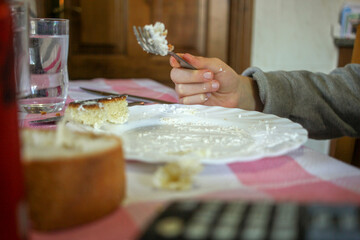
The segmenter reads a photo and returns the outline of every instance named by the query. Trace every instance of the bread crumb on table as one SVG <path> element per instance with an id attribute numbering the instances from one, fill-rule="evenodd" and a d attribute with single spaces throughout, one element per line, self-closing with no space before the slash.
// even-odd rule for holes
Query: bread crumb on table
<path id="1" fill-rule="evenodd" d="M 158 168 L 155 173 L 153 179 L 153 183 L 156 188 L 168 190 L 188 190 L 193 186 L 193 182 L 195 175 L 202 171 L 202 167 L 201 163 L 197 160 L 185 160 L 180 161 L 170 162 Z"/>

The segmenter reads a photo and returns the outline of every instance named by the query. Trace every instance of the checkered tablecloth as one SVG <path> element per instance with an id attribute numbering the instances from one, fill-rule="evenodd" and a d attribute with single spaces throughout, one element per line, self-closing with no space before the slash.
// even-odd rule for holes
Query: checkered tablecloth
<path id="1" fill-rule="evenodd" d="M 301 147 L 282 156 L 266 158 L 248 162 L 241 162 L 219 165 L 205 165 L 203 171 L 196 176 L 193 188 L 186 191 L 168 191 L 155 189 L 151 184 L 154 172 L 159 165 L 132 161 L 126 162 L 127 190 L 127 195 L 126 199 L 115 212 L 96 221 L 71 229 L 50 233 L 42 233 L 32 230 L 30 240 L 93 240 L 98 239 L 105 240 L 134 239 L 158 211 L 171 200 L 180 199 L 215 199 L 234 200 L 238 199 L 249 200 L 263 200 L 307 202 L 322 202 L 341 203 L 348 202 L 360 204 L 360 170 L 323 154 L 314 151 L 306 147 Z M 120 79 L 116 80 L 96 79 L 88 81 L 74 81 L 70 83 L 68 102 L 75 100 L 94 98 L 93 94 L 86 93 L 78 88 L 81 86 L 100 90 L 144 96 L 175 102 L 177 98 L 174 90 L 149 79 Z M 28 121 L 51 116 L 52 114 L 46 116 L 30 114 L 22 114 L 20 118 L 22 127 L 33 127 Z M 54 129 L 55 125 L 43 125 L 41 127 Z"/>

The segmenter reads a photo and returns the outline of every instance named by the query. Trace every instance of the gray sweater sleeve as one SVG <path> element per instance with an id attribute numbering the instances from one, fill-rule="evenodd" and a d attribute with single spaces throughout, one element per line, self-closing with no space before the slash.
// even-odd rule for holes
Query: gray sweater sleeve
<path id="1" fill-rule="evenodd" d="M 252 67 L 245 70 L 243 75 L 251 77 L 256 80 L 259 88 L 261 101 L 263 102 L 264 108 L 263 112 L 273 114 L 290 119 L 295 122 L 299 123 L 308 130 L 310 138 L 321 139 L 325 139 L 345 136 L 360 137 L 360 64 L 350 64 L 342 68 L 338 68 L 329 74 L 318 73 L 314 73 L 307 71 L 294 71 L 288 72 L 282 71 L 264 72 L 257 68 Z"/>

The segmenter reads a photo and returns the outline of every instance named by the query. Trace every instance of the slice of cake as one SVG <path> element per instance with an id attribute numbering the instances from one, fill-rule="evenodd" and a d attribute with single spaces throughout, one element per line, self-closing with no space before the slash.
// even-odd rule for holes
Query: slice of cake
<path id="1" fill-rule="evenodd" d="M 128 112 L 128 104 L 126 100 L 126 96 L 112 96 L 114 97 L 103 98 L 94 100 L 90 100 L 80 101 L 71 102 L 65 111 L 65 116 L 66 120 L 80 123 L 98 128 L 108 122 L 109 123 L 121 124 L 127 121 L 129 113 Z"/>
<path id="2" fill-rule="evenodd" d="M 24 129 L 22 133 L 22 154 L 25 177 L 25 183 L 30 216 L 33 227 L 38 230 L 48 231 L 67 228 L 95 220 L 115 210 L 124 198 L 126 185 L 124 167 L 124 160 L 121 140 L 117 137 L 86 132 L 78 133 L 63 129 L 62 133 L 63 141 L 58 141 L 57 132 L 52 130 Z"/>

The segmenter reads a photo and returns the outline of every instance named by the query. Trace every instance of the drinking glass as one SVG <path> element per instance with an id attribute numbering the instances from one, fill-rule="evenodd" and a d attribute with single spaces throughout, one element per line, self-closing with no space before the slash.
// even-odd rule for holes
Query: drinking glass
<path id="1" fill-rule="evenodd" d="M 13 33 L 14 60 L 14 71 L 16 83 L 16 89 L 17 97 L 20 98 L 24 97 L 30 94 L 30 81 L 29 64 L 28 43 L 29 39 L 28 34 L 28 26 L 29 22 L 28 15 L 28 4 L 26 0 L 8 0 L 9 5 L 11 12 L 12 17 Z"/>
<path id="2" fill-rule="evenodd" d="M 56 112 L 61 111 L 64 107 L 67 96 L 69 80 L 67 66 L 69 35 L 69 20 L 65 19 L 30 18 L 29 37 L 30 80 L 31 90 L 31 95 L 19 100 L 20 108 L 30 113 Z"/>

